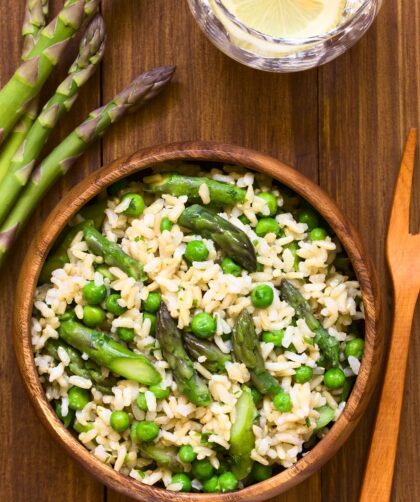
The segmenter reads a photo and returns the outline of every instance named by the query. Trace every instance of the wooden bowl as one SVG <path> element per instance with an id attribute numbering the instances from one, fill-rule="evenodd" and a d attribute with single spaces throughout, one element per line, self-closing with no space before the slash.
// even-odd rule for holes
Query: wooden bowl
<path id="1" fill-rule="evenodd" d="M 203 142 L 189 142 L 165 145 L 142 150 L 125 158 L 120 159 L 94 172 L 74 188 L 69 193 L 55 208 L 45 222 L 30 246 L 19 277 L 14 313 L 14 344 L 19 366 L 25 385 L 36 411 L 42 422 L 58 442 L 91 473 L 108 486 L 134 499 L 150 502 L 157 501 L 194 501 L 209 502 L 258 501 L 267 499 L 285 491 L 302 481 L 313 473 L 335 454 L 352 432 L 366 407 L 375 385 L 383 347 L 383 335 L 379 325 L 376 283 L 372 266 L 356 232 L 341 211 L 325 192 L 297 171 L 273 158 L 245 148 L 227 145 Z M 61 423 L 46 398 L 36 370 L 31 343 L 30 324 L 33 297 L 40 269 L 53 243 L 69 220 L 90 200 L 109 185 L 122 178 L 147 168 L 152 164 L 172 160 L 191 160 L 216 161 L 243 165 L 247 168 L 267 174 L 294 190 L 310 203 L 326 220 L 339 238 L 351 260 L 361 287 L 365 312 L 365 350 L 359 375 L 343 413 L 325 437 L 307 454 L 292 467 L 265 481 L 236 492 L 224 494 L 200 494 L 176 493 L 142 484 L 115 471 L 95 458 Z"/>

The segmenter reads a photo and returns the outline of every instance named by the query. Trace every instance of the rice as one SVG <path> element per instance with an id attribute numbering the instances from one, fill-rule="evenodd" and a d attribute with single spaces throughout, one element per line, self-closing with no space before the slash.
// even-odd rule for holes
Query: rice
<path id="1" fill-rule="evenodd" d="M 201 356 L 192 364 L 207 386 L 214 401 L 207 407 L 194 405 L 180 391 L 170 368 L 154 335 L 151 318 L 141 309 L 150 292 L 158 290 L 180 329 L 188 329 L 195 313 L 206 312 L 215 318 L 216 332 L 212 341 L 223 354 L 232 356 L 233 347 L 230 339 L 237 316 L 246 308 L 251 315 L 260 341 L 261 354 L 266 369 L 290 396 L 292 409 L 283 413 L 276 409 L 271 396 L 264 396 L 258 406 L 258 415 L 253 424 L 255 446 L 250 455 L 255 462 L 287 468 L 293 465 L 305 451 L 305 444 L 313 435 L 321 406 L 330 406 L 334 411 L 334 420 L 338 419 L 345 405 L 340 399 L 341 389 L 333 392 L 324 385 L 325 370 L 315 334 L 303 318 L 297 318 L 295 310 L 279 296 L 279 288 L 284 280 L 290 280 L 309 304 L 316 318 L 341 347 L 341 363 L 345 376 L 351 377 L 359 373 L 360 361 L 352 356 L 346 358 L 343 353 L 346 342 L 350 339 L 349 328 L 353 322 L 363 319 L 363 307 L 357 300 L 360 296 L 359 284 L 335 268 L 334 259 L 339 250 L 335 238 L 328 236 L 320 241 L 310 241 L 307 225 L 298 221 L 296 214 L 283 210 L 283 197 L 271 180 L 261 175 L 248 172 L 237 166 L 226 166 L 203 173 L 181 164 L 180 172 L 207 175 L 214 179 L 243 188 L 246 194 L 244 202 L 223 210 L 220 215 L 247 234 L 255 248 L 260 269 L 252 274 L 243 270 L 236 276 L 224 272 L 220 262 L 223 256 L 212 240 L 186 233 L 176 222 L 188 203 L 188 197 L 165 194 L 153 197 L 143 192 L 142 183 L 131 183 L 130 190 L 142 194 L 146 202 L 144 213 L 132 219 L 124 215 L 130 201 L 117 196 L 108 200 L 102 232 L 107 239 L 120 245 L 123 251 L 142 263 L 149 278 L 147 285 L 137 281 L 115 265 L 108 268 L 111 278 L 105 277 L 95 269 L 104 260 L 90 252 L 81 232 L 76 235 L 68 250 L 69 262 L 53 272 L 49 284 L 38 287 L 35 294 L 31 333 L 35 362 L 48 399 L 60 402 L 62 417 L 70 413 L 68 393 L 73 386 L 89 391 L 92 400 L 76 413 L 79 439 L 94 456 L 123 474 L 149 485 L 159 484 L 174 492 L 181 491 L 183 485 L 172 481 L 172 473 L 167 469 L 154 465 L 139 451 L 128 430 L 118 433 L 111 426 L 111 413 L 125 410 L 132 421 L 150 420 L 159 426 L 159 442 L 166 447 L 192 446 L 198 460 L 207 458 L 216 469 L 219 465 L 218 451 L 229 452 L 231 428 L 236 419 L 236 405 L 244 385 L 253 386 L 252 375 L 244 362 L 233 359 L 225 364 L 225 372 L 216 373 L 209 370 L 207 356 Z M 72 356 L 64 346 L 59 346 L 55 356 L 47 349 L 59 338 L 60 318 L 71 306 L 77 319 L 83 320 L 86 303 L 82 289 L 89 280 L 120 295 L 119 305 L 124 312 L 119 316 L 107 313 L 105 323 L 110 336 L 117 340 L 120 328 L 133 330 L 133 340 L 127 344 L 131 350 L 146 355 L 162 376 L 161 386 L 170 389 L 169 397 L 159 398 L 148 387 L 119 377 L 107 394 L 89 373 L 75 374 Z M 258 194 L 269 189 L 275 194 L 281 212 L 275 216 L 282 233 L 258 236 L 254 229 L 260 215 L 269 216 L 269 206 Z M 182 257 L 190 240 L 202 240 L 209 252 L 207 259 L 187 264 Z M 273 292 L 273 302 L 268 308 L 256 309 L 249 296 L 257 285 L 267 285 Z M 312 369 L 310 382 L 299 383 L 295 381 L 296 370 L 303 365 Z M 208 184 L 201 183 L 198 194 L 203 205 L 212 203 Z M 262 341 L 262 332 L 282 332 L 281 342 Z M 159 231 L 162 217 L 169 218 L 173 225 L 169 230 Z M 152 183 L 162 179 L 160 172 L 144 178 L 145 182 Z M 143 393 L 147 409 L 140 409 L 137 399 Z M 103 379 L 109 378 L 109 369 L 97 368 Z M 202 490 L 202 482 L 192 478 L 193 489 Z M 296 241 L 298 262 L 289 245 Z M 82 361 L 89 362 L 87 354 L 79 354 Z"/>

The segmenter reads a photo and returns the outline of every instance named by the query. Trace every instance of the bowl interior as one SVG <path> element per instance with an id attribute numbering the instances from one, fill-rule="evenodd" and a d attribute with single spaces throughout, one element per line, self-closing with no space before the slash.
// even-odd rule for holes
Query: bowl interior
<path id="1" fill-rule="evenodd" d="M 285 491 L 310 475 L 324 464 L 341 446 L 355 427 L 365 408 L 375 385 L 382 352 L 383 341 L 379 323 L 375 276 L 369 259 L 355 230 L 337 206 L 322 189 L 290 167 L 270 157 L 248 149 L 227 145 L 203 142 L 191 142 L 166 145 L 142 150 L 128 157 L 117 160 L 93 173 L 75 187 L 56 207 L 47 219 L 29 248 L 19 278 L 14 313 L 14 345 L 21 374 L 38 416 L 53 436 L 67 451 L 105 484 L 137 500 L 158 501 L 190 501 L 194 500 L 209 501 L 263 500 Z M 359 374 L 343 412 L 326 436 L 308 453 L 292 467 L 265 481 L 228 494 L 199 494 L 177 493 L 141 484 L 134 480 L 120 474 L 98 460 L 84 448 L 74 436 L 62 425 L 46 398 L 38 376 L 32 352 L 30 329 L 33 296 L 41 267 L 52 245 L 68 221 L 91 199 L 111 184 L 122 178 L 143 170 L 157 163 L 171 160 L 210 161 L 239 164 L 249 169 L 267 174 L 296 192 L 318 211 L 331 227 L 341 242 L 351 261 L 361 288 L 365 312 L 365 350 Z"/>

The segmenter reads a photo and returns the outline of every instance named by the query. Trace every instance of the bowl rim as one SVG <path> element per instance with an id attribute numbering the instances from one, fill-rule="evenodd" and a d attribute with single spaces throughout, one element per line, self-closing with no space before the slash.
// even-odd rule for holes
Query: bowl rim
<path id="1" fill-rule="evenodd" d="M 19 369 L 27 392 L 38 416 L 53 437 L 58 442 L 93 475 L 106 485 L 137 500 L 181 502 L 185 501 L 222 502 L 241 500 L 259 501 L 278 495 L 299 483 L 316 471 L 335 454 L 352 432 L 363 413 L 375 386 L 383 352 L 383 335 L 380 322 L 376 275 L 370 259 L 365 250 L 355 229 L 335 203 L 318 185 L 291 167 L 272 157 L 244 147 L 212 142 L 193 141 L 166 144 L 142 149 L 129 156 L 118 159 L 92 173 L 70 190 L 66 196 L 55 206 L 28 248 L 18 279 L 13 318 L 13 341 Z M 119 473 L 93 456 L 62 424 L 47 400 L 37 373 L 31 345 L 31 322 L 32 300 L 41 267 L 53 243 L 69 220 L 91 199 L 109 185 L 127 176 L 141 171 L 155 164 L 172 160 L 211 161 L 238 164 L 248 169 L 267 174 L 299 194 L 321 214 L 332 228 L 348 254 L 360 284 L 365 312 L 365 350 L 359 374 L 342 414 L 322 440 L 294 465 L 269 479 L 235 492 L 220 494 L 203 494 L 172 492 L 165 489 L 146 485 Z"/>

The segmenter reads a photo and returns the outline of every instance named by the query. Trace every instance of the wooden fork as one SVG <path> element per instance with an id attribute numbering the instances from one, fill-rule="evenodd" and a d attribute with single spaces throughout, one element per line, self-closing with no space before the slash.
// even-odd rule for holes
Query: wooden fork
<path id="1" fill-rule="evenodd" d="M 390 348 L 377 416 L 360 498 L 360 502 L 386 502 L 390 500 L 402 408 L 411 329 L 416 304 L 420 289 L 420 234 L 412 235 L 409 230 L 410 201 L 416 144 L 416 130 L 411 128 L 406 144 L 394 195 L 387 238 L 387 259 L 392 278 L 394 291 L 394 315 Z"/>

